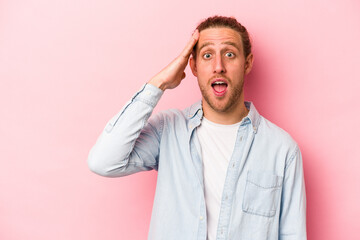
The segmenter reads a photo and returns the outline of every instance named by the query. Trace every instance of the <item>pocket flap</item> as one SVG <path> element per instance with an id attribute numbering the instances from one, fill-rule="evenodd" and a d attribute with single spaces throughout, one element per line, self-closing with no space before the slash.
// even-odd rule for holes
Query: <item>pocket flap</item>
<path id="1" fill-rule="evenodd" d="M 262 188 L 272 188 L 281 187 L 282 185 L 283 177 L 281 176 L 274 175 L 270 173 L 253 171 L 249 170 L 247 176 L 247 181 L 250 182 L 255 185 Z"/>

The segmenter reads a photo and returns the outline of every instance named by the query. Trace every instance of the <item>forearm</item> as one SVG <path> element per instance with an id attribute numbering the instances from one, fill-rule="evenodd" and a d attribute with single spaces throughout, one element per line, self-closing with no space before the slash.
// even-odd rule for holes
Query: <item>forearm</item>
<path id="1" fill-rule="evenodd" d="M 155 159 L 157 138 L 156 133 L 152 126 L 147 126 L 147 122 L 154 108 L 162 95 L 163 91 L 147 83 L 123 108 L 120 112 L 111 119 L 108 123 L 90 152 L 88 158 L 88 164 L 90 169 L 94 172 L 100 175 L 110 177 L 114 177 L 127 175 L 137 171 L 148 170 L 156 164 Z M 135 143 L 146 126 L 149 129 L 144 133 L 146 140 L 139 143 Z M 144 153 L 139 155 L 135 152 L 137 147 L 146 149 Z M 140 146 L 148 144 L 148 146 Z"/>

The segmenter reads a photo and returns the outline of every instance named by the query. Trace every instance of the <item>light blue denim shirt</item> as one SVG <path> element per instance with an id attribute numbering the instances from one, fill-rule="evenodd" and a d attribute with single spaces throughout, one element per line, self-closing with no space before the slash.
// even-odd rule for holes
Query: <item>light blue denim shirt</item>
<path id="1" fill-rule="evenodd" d="M 161 112 L 150 117 L 163 92 L 152 85 L 146 84 L 123 108 L 120 112 L 111 119 L 89 153 L 88 163 L 91 170 L 98 174 L 109 177 L 121 177 L 141 171 L 154 169 L 158 171 L 156 191 L 148 239 L 155 240 L 207 240 L 207 226 L 202 163 L 196 131 L 201 122 L 203 115 L 201 101 L 182 111 L 173 109 Z M 301 153 L 295 141 L 284 131 L 267 120 L 259 114 L 252 103 L 245 102 L 250 111 L 240 124 L 233 153 L 228 166 L 221 202 L 217 234 L 216 240 L 306 240 L 306 204 Z"/>

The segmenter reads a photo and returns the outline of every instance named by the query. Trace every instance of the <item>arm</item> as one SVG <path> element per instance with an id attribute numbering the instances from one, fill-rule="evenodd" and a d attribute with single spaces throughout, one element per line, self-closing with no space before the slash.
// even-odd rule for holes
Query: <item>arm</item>
<path id="1" fill-rule="evenodd" d="M 149 81 L 123 108 L 118 114 L 111 119 L 91 150 L 88 157 L 88 164 L 90 169 L 94 172 L 100 175 L 110 177 L 119 177 L 146 170 L 157 169 L 159 148 L 163 121 L 160 114 L 148 120 L 153 110 L 162 95 L 164 90 L 177 87 L 185 77 L 184 71 L 187 65 L 191 52 L 199 37 L 197 29 L 188 43 L 180 55 L 166 67 Z"/>
<path id="2" fill-rule="evenodd" d="M 162 121 L 158 120 L 159 116 L 148 122 L 148 119 L 157 103 L 162 95 L 163 91 L 147 83 L 123 108 L 120 112 L 111 119 L 108 123 L 95 144 L 89 153 L 88 162 L 89 168 L 94 172 L 100 175 L 108 177 L 118 177 L 128 175 L 140 171 L 157 169 L 157 159 L 160 140 L 160 132 Z"/>
<path id="3" fill-rule="evenodd" d="M 303 170 L 301 153 L 298 147 L 297 147 L 294 153 L 290 158 L 286 164 L 283 186 L 281 205 L 279 232 L 279 240 L 307 240 L 306 231 L 306 205 L 305 186 L 303 174 Z"/>

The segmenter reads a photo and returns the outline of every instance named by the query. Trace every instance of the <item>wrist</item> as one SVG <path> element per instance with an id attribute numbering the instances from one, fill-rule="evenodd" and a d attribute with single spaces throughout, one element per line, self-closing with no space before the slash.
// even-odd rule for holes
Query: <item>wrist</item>
<path id="1" fill-rule="evenodd" d="M 147 83 L 150 84 L 162 90 L 163 91 L 165 91 L 167 89 L 165 85 L 161 80 L 157 79 L 153 79 L 155 78 L 152 79 Z"/>

